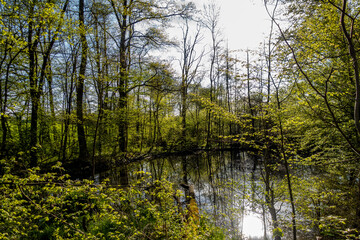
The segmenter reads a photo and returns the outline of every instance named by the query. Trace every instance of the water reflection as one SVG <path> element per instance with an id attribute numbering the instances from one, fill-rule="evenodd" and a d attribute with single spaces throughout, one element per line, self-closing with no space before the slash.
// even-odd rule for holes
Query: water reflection
<path id="1" fill-rule="evenodd" d="M 218 152 L 212 153 L 204 152 L 189 156 L 175 156 L 137 163 L 131 164 L 127 168 L 113 169 L 100 175 L 100 179 L 109 178 L 111 184 L 124 184 L 136 180 L 132 173 L 136 171 L 141 171 L 150 172 L 154 180 L 165 178 L 173 183 L 187 195 L 190 188 L 185 186 L 193 186 L 196 201 L 200 210 L 204 213 L 210 215 L 216 225 L 227 229 L 229 238 L 238 239 L 271 239 L 267 229 L 267 215 L 262 203 L 264 198 L 259 179 L 261 173 L 257 164 L 257 159 L 244 152 Z"/>
<path id="2" fill-rule="evenodd" d="M 264 228 L 263 223 L 260 217 L 251 212 L 247 214 L 246 214 L 244 218 L 242 229 L 243 235 L 247 237 L 254 238 L 258 238 L 263 236 L 264 232 Z"/>

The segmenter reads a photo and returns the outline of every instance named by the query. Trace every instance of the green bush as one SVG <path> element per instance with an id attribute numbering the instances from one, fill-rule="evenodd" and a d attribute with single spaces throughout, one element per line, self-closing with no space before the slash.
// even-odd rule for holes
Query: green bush
<path id="1" fill-rule="evenodd" d="M 208 220 L 203 217 L 196 223 L 186 220 L 186 210 L 180 211 L 174 200 L 174 196 L 181 193 L 174 189 L 172 183 L 165 180 L 153 181 L 150 175 L 143 172 L 138 173 L 139 180 L 125 189 L 114 186 L 110 186 L 106 183 L 96 184 L 89 180 L 77 181 L 69 180 L 68 176 L 53 173 L 39 174 L 39 169 L 32 169 L 27 172 L 26 177 L 20 177 L 5 173 L 0 179 L 0 239 L 225 239 L 224 234 L 221 230 L 211 225 Z"/>

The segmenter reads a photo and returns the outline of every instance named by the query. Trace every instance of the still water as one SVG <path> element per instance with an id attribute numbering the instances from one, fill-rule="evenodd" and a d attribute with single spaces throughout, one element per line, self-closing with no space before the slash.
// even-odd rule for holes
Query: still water
<path id="1" fill-rule="evenodd" d="M 268 221 L 269 217 L 263 204 L 263 189 L 261 189 L 261 168 L 256 157 L 251 156 L 244 152 L 235 152 L 226 151 L 222 152 L 202 152 L 198 154 L 183 156 L 172 156 L 130 164 L 126 169 L 121 169 L 115 168 L 100 175 L 100 179 L 109 178 L 111 184 L 121 184 L 135 180 L 135 176 L 131 173 L 138 171 L 151 172 L 153 179 L 158 179 L 165 178 L 175 184 L 179 189 L 183 190 L 180 184 L 193 185 L 194 187 L 197 203 L 200 210 L 211 217 L 216 225 L 227 229 L 228 238 L 239 239 L 271 239 Z"/>

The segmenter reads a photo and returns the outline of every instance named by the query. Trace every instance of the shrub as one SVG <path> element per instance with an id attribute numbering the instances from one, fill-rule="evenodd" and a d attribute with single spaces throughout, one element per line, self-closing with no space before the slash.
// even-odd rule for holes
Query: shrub
<path id="1" fill-rule="evenodd" d="M 125 189 L 115 186 L 109 186 L 106 182 L 98 184 L 88 180 L 78 181 L 69 180 L 68 176 L 53 173 L 39 174 L 39 169 L 28 170 L 26 177 L 20 177 L 5 173 L 0 179 L 0 239 L 225 239 L 222 230 L 212 226 L 206 218 L 201 217 L 199 222 L 195 224 L 186 220 L 186 211 L 180 211 L 174 200 L 174 195 L 181 193 L 173 188 L 173 184 L 165 180 L 151 181 L 151 176 L 143 172 L 139 173 L 139 180 Z"/>

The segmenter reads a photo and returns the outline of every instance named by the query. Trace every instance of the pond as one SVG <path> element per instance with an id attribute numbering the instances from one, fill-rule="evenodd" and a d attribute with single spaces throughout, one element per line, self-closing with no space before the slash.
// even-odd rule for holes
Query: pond
<path id="1" fill-rule="evenodd" d="M 115 168 L 109 171 L 102 173 L 97 177 L 101 179 L 109 178 L 111 184 L 123 184 L 127 182 L 135 181 L 134 172 L 139 171 L 150 172 L 154 180 L 164 178 L 174 183 L 177 188 L 183 191 L 185 189 L 180 185 L 193 185 L 195 191 L 196 201 L 200 210 L 208 215 L 213 220 L 216 225 L 227 229 L 227 237 L 235 239 L 265 239 L 271 239 L 269 217 L 263 204 L 259 204 L 264 200 L 263 191 L 261 188 L 261 174 L 258 159 L 245 152 L 231 151 L 220 151 L 216 152 L 203 152 L 193 155 L 165 157 L 149 161 L 144 161 L 128 165 L 126 169 Z"/>

